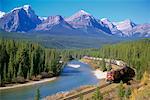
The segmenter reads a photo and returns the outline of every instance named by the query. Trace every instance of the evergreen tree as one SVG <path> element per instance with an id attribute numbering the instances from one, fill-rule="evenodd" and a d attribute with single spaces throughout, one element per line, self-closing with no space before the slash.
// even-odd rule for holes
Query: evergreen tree
<path id="1" fill-rule="evenodd" d="M 0 81 L 0 85 L 3 86 L 4 86 L 4 84 L 7 78 L 7 73 L 9 58 L 9 56 L 6 50 L 6 48 L 3 42 L 0 47 L 0 71 L 1 69 L 0 74 L 0 79 L 1 77 Z"/>
<path id="2" fill-rule="evenodd" d="M 65 63 L 68 61 L 70 56 L 78 59 L 83 57 L 85 55 L 97 57 L 106 58 L 119 59 L 125 62 L 131 67 L 133 67 L 136 71 L 136 77 L 139 81 L 142 77 L 144 72 L 147 71 L 148 74 L 150 71 L 150 62 L 149 64 L 150 58 L 150 39 L 145 39 L 136 41 L 120 43 L 112 45 L 107 45 L 99 49 L 87 49 L 67 50 L 61 50 L 51 49 L 45 48 L 35 43 L 31 43 L 24 41 L 17 41 L 4 39 L 0 39 L 0 70 L 1 86 L 8 82 L 12 83 L 11 82 L 12 78 L 13 80 L 15 79 L 20 75 L 24 78 L 31 78 L 32 76 L 36 76 L 35 77 L 43 72 L 53 72 L 53 75 L 57 75 L 60 73 L 63 63 L 59 63 L 60 57 L 61 55 L 61 60 Z M 103 71 L 108 70 L 111 68 L 105 64 L 104 58 L 100 64 L 100 66 Z"/>
<path id="3" fill-rule="evenodd" d="M 99 88 L 97 86 L 96 90 L 93 95 L 92 100 L 103 100 L 103 97 L 100 91 L 99 92 Z"/>
<path id="4" fill-rule="evenodd" d="M 20 65 L 22 69 L 22 73 L 24 78 L 27 78 L 27 75 L 30 64 L 29 66 L 29 58 L 28 49 L 27 48 L 23 49 L 23 51 L 21 53 L 20 61 L 21 59 L 20 64 Z"/>
<path id="5" fill-rule="evenodd" d="M 107 70 L 106 67 L 106 63 L 104 57 L 102 60 L 101 69 L 102 71 L 106 71 Z"/>
<path id="6" fill-rule="evenodd" d="M 34 75 L 34 71 L 33 68 L 34 66 L 33 59 L 34 61 L 33 56 L 33 52 L 30 57 L 31 57 L 30 60 L 30 69 L 29 73 L 30 71 L 29 75 L 30 73 L 30 78 Z"/>
<path id="7" fill-rule="evenodd" d="M 137 59 L 136 66 L 136 70 L 137 76 L 136 74 L 136 79 L 139 80 L 142 78 L 142 73 L 141 62 L 138 60 Z"/>
<path id="8" fill-rule="evenodd" d="M 107 63 L 109 64 L 106 66 L 107 71 L 110 71 L 112 68 L 111 63 Z"/>
<path id="9" fill-rule="evenodd" d="M 13 68 L 14 70 L 15 65 L 12 54 L 11 54 L 9 59 L 8 70 L 8 80 L 10 83 L 14 75 L 13 76 L 14 71 Z"/>
<path id="10" fill-rule="evenodd" d="M 40 92 L 39 88 L 37 88 L 35 96 L 35 99 L 33 100 L 40 100 Z"/>

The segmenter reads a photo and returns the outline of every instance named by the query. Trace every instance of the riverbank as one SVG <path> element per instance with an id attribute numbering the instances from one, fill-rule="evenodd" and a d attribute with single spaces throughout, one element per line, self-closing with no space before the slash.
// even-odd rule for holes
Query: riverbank
<path id="1" fill-rule="evenodd" d="M 85 59 L 83 59 L 79 60 L 83 63 L 90 65 L 90 67 L 95 71 L 92 71 L 93 73 L 96 77 L 96 78 L 101 80 L 106 78 L 107 72 L 106 71 L 104 72 L 99 69 L 97 64 L 94 63 Z"/>
<path id="2" fill-rule="evenodd" d="M 78 88 L 68 91 L 60 93 L 57 93 L 53 95 L 47 96 L 42 99 L 47 100 L 55 100 L 53 99 L 62 100 L 60 99 L 65 100 L 72 100 L 72 99 L 74 100 L 73 98 L 75 98 L 75 100 L 76 100 L 80 98 L 77 97 L 80 97 L 81 94 L 86 94 L 87 92 L 87 94 L 91 93 L 92 94 L 95 90 L 97 86 L 99 87 L 103 87 L 105 84 L 107 88 L 107 85 L 109 85 L 105 80 L 107 72 L 104 72 L 98 69 L 95 68 L 98 68 L 92 65 L 90 64 L 92 63 L 87 62 L 82 59 L 82 60 L 79 61 L 85 64 L 90 65 L 90 66 L 93 70 L 92 72 L 94 75 L 99 81 L 97 85 L 88 85 L 82 86 Z M 88 97 L 90 96 L 85 96 Z"/>
<path id="3" fill-rule="evenodd" d="M 94 88 L 94 86 L 90 85 L 84 85 L 86 86 L 82 86 L 78 88 L 68 91 L 54 94 L 54 95 L 47 96 L 42 99 L 45 100 L 64 100 L 64 98 L 74 95 L 78 93 L 82 93 L 80 92 Z M 70 100 L 71 100 L 71 99 L 70 98 Z"/>
<path id="4" fill-rule="evenodd" d="M 62 100 L 78 100 L 82 98 L 82 100 L 90 100 L 92 99 L 97 87 L 99 88 L 104 100 L 109 100 L 111 99 L 118 100 L 120 99 L 119 92 L 118 94 L 118 90 L 121 85 L 120 83 L 107 83 L 105 79 L 106 77 L 107 72 L 100 71 L 98 67 L 98 64 L 95 62 L 90 61 L 82 59 L 81 62 L 88 64 L 94 69 L 93 74 L 98 78 L 96 79 L 100 79 L 99 84 L 95 85 L 83 86 L 76 89 L 74 89 L 70 91 L 60 93 L 54 94 L 56 95 L 47 96 L 43 99 L 46 100 L 55 100 L 53 99 Z M 148 88 L 150 87 L 149 80 L 150 82 L 149 78 L 146 78 L 144 78 L 144 82 L 141 82 L 134 79 L 131 80 L 122 84 L 124 92 L 125 91 L 130 91 L 131 93 L 132 94 L 124 95 L 124 97 L 121 97 L 122 99 L 126 99 L 129 100 L 131 98 L 142 98 L 139 100 L 143 100 L 145 98 L 146 98 L 145 100 L 148 100 L 149 96 L 149 92 L 150 93 Z M 137 94 L 134 93 L 135 90 Z M 148 75 L 145 75 L 145 77 L 147 76 L 148 77 Z M 113 67 L 114 67 L 114 65 L 112 65 Z M 115 68 L 116 66 L 115 64 Z M 139 95 L 141 96 L 138 96 Z"/>
<path id="5" fill-rule="evenodd" d="M 51 77 L 53 78 L 49 78 L 43 79 L 39 81 L 30 81 L 26 83 L 22 84 L 13 84 L 12 86 L 0 87 L 0 91 L 3 90 L 11 89 L 16 88 L 29 86 L 43 83 L 53 81 L 57 79 L 57 77 Z"/>
<path id="6" fill-rule="evenodd" d="M 88 97 L 93 95 L 90 94 L 94 94 L 93 93 L 97 87 L 102 88 L 102 87 L 106 87 L 110 84 L 108 82 L 107 84 L 103 78 L 101 81 L 102 82 L 100 82 L 96 85 L 88 85 L 82 86 L 78 88 L 74 89 L 73 90 L 61 93 L 58 93 L 54 95 L 48 96 L 47 95 L 44 99 L 43 97 L 43 100 L 55 100 L 53 99 L 58 100 L 79 100 L 80 98 L 80 96 L 86 95 L 86 98 L 88 98 L 83 100 L 88 100 L 89 98 Z"/>
<path id="7" fill-rule="evenodd" d="M 101 70 L 97 69 L 94 71 L 93 72 L 97 79 L 105 79 L 107 74 L 107 72 L 99 71 Z"/>

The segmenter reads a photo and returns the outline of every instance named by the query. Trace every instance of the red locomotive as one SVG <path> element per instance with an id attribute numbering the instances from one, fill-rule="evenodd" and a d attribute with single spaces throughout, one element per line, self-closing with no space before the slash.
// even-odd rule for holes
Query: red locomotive
<path id="1" fill-rule="evenodd" d="M 121 67 L 120 69 L 114 70 L 107 72 L 106 81 L 111 82 L 120 82 L 118 81 L 123 80 L 123 81 L 126 80 L 124 81 L 132 79 L 135 75 L 135 73 L 133 69 L 129 67 L 125 66 L 126 67 Z"/>

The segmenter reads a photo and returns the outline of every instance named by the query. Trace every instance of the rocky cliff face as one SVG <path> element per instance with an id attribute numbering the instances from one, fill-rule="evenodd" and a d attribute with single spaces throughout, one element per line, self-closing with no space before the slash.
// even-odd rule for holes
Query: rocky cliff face
<path id="1" fill-rule="evenodd" d="M 60 26 L 58 27 L 69 28 L 67 29 L 71 28 L 69 29 L 73 28 L 60 16 L 59 15 L 55 16 L 49 16 L 47 19 L 37 26 L 35 30 L 38 30 L 36 31 L 41 30 L 41 31 L 44 30 L 42 31 L 46 30 L 50 30 L 55 27 Z"/>
<path id="2" fill-rule="evenodd" d="M 41 21 L 31 8 L 30 6 L 24 5 L 26 6 L 16 8 L 6 14 L 1 18 L 0 19 L 0 25 L 1 29 L 2 29 L 9 32 L 27 32 L 32 29 L 34 29 L 37 25 L 37 24 L 41 23 Z"/>
<path id="3" fill-rule="evenodd" d="M 78 29 L 82 29 L 80 30 L 86 31 L 90 30 L 94 32 L 94 29 L 96 31 L 100 31 L 101 33 L 101 31 L 105 32 L 110 33 L 110 30 L 106 27 L 105 27 L 98 22 L 92 15 L 88 13 L 83 10 L 81 10 L 79 11 L 70 17 L 65 19 L 67 20 L 66 21 L 75 28 Z"/>

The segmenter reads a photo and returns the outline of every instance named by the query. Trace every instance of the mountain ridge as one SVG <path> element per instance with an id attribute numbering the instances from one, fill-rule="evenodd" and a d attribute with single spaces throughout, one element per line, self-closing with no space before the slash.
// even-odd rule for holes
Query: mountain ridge
<path id="1" fill-rule="evenodd" d="M 120 22 L 112 22 L 108 19 L 107 18 L 97 19 L 87 12 L 83 10 L 81 10 L 69 17 L 65 18 L 59 15 L 54 16 L 50 16 L 46 18 L 44 17 L 39 17 L 39 16 L 35 14 L 34 10 L 32 9 L 30 5 L 24 5 L 24 6 L 16 8 L 7 13 L 2 12 L 0 15 L 1 15 L 0 20 L 0 28 L 5 31 L 10 32 L 22 32 L 26 33 L 31 32 L 40 32 L 64 34 L 66 33 L 75 34 L 87 34 L 85 35 L 95 34 L 103 36 L 104 35 L 113 35 L 124 37 L 130 37 L 134 36 L 139 37 L 150 37 L 150 24 L 136 24 L 130 20 L 128 19 L 125 20 Z"/>

